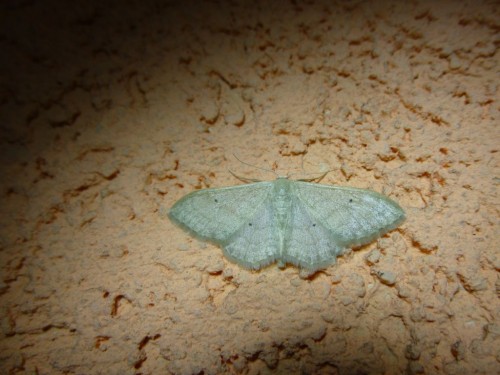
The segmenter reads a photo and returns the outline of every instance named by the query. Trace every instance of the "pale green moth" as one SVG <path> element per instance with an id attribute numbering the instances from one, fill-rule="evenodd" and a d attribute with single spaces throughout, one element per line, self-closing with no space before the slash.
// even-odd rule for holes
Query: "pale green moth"
<path id="1" fill-rule="evenodd" d="M 290 263 L 310 271 L 321 269 L 335 262 L 337 256 L 342 254 L 346 248 L 366 244 L 395 228 L 405 220 L 404 211 L 397 203 L 385 196 L 370 190 L 349 187 L 333 186 L 307 182 L 290 180 L 286 177 L 279 177 L 275 180 L 253 183 L 230 187 L 205 189 L 193 192 L 183 197 L 170 209 L 169 216 L 173 221 L 199 238 L 213 242 L 222 248 L 226 257 L 245 268 L 258 269 L 277 261 L 280 266 Z"/>

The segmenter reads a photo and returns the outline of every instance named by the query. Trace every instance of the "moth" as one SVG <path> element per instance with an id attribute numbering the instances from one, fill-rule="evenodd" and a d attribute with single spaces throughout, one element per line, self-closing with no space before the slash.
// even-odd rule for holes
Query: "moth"
<path id="1" fill-rule="evenodd" d="M 281 267 L 289 263 L 313 272 L 335 263 L 337 256 L 341 255 L 347 248 L 366 244 L 400 225 L 405 219 L 405 212 L 395 201 L 374 191 L 358 188 L 326 185 L 298 180 L 291 180 L 286 177 L 279 177 L 273 181 L 264 181 L 229 187 L 204 189 L 190 193 L 176 202 L 169 212 L 171 220 L 202 240 L 207 240 L 220 246 L 228 259 L 246 268 L 256 270 L 275 262 Z"/>

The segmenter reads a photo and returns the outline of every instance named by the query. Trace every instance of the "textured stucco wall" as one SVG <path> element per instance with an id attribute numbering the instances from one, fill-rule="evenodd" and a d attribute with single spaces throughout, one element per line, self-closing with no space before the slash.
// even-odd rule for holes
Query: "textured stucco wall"
<path id="1" fill-rule="evenodd" d="M 437 1 L 183 2 L 82 2 L 64 6 L 56 0 L 43 2 L 11 1 L 2 3 L 0 30 L 1 59 L 0 304 L 1 325 L 0 354 L 1 373 L 76 374 L 215 374 L 219 373 L 390 374 L 494 374 L 500 367 L 499 155 L 499 8 L 494 2 Z M 246 271 L 227 261 L 219 248 L 193 239 L 170 222 L 165 213 L 178 198 L 194 189 L 240 184 L 226 170 L 261 179 L 275 178 L 236 161 L 233 152 L 247 162 L 284 173 L 333 169 L 321 183 L 370 188 L 397 200 L 407 213 L 407 222 L 384 237 L 339 258 L 338 264 L 308 277 L 294 267 Z"/>

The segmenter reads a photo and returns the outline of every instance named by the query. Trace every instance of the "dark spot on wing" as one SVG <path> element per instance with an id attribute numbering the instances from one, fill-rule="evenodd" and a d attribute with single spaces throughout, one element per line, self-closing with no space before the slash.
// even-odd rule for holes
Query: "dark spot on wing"
<path id="1" fill-rule="evenodd" d="M 353 202 L 352 198 L 348 200 L 350 201 L 348 202 L 352 203 Z"/>
<path id="2" fill-rule="evenodd" d="M 213 200 L 215 201 L 213 202 L 218 203 L 218 200 L 216 199 Z"/>
<path id="3" fill-rule="evenodd" d="M 254 224 L 250 223 L 247 225 L 251 226 Z"/>

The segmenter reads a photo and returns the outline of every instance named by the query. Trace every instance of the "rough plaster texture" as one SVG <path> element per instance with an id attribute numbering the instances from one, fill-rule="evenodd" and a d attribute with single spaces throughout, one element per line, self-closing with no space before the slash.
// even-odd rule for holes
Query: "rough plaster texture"
<path id="1" fill-rule="evenodd" d="M 56 1 L 6 1 L 1 4 L 1 199 L 0 248 L 1 374 L 215 374 L 219 373 L 388 374 L 494 374 L 500 369 L 499 153 L 499 7 L 492 1 L 430 1 L 392 2 L 334 1 L 136 2 L 83 2 L 62 6 Z M 409 217 L 401 227 L 373 243 L 339 258 L 338 264 L 310 276 L 293 267 L 281 270 L 274 265 L 258 272 L 245 271 L 223 258 L 221 249 L 195 241 L 170 222 L 165 213 L 178 198 L 194 189 L 240 184 L 227 171 L 228 167 L 248 177 L 274 178 L 234 160 L 233 151 L 244 161 L 283 172 L 333 170 L 322 182 L 374 189 L 400 202 Z"/>

